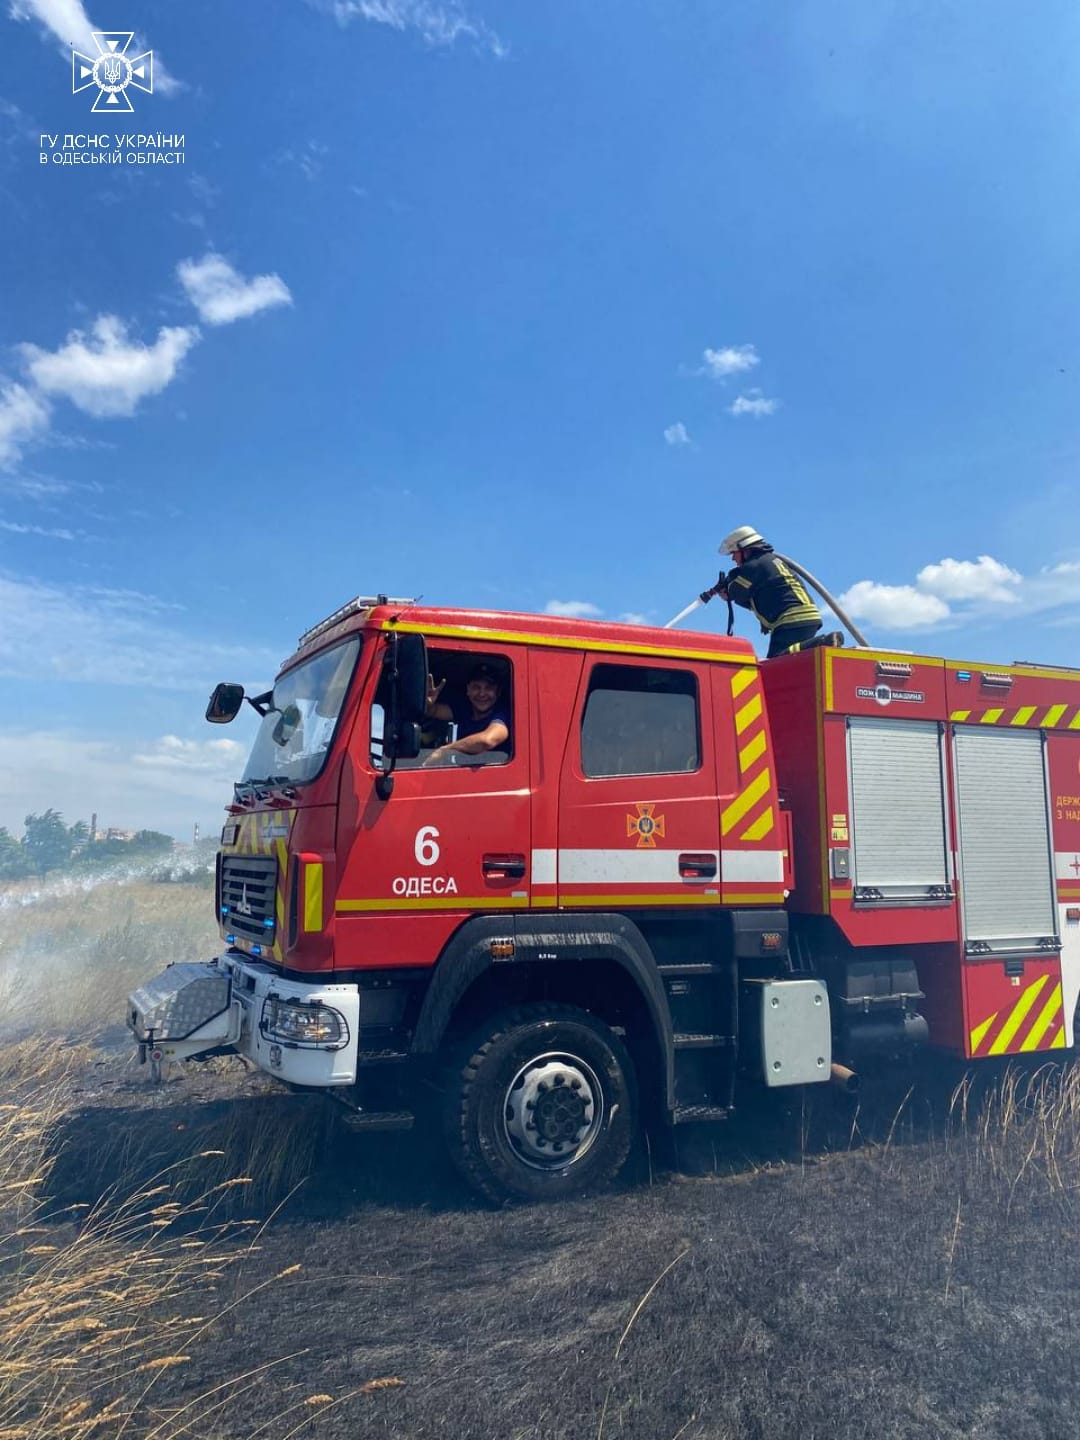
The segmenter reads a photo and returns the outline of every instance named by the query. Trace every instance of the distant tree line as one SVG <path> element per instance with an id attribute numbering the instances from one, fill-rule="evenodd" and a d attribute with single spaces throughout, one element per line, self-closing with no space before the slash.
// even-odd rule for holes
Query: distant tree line
<path id="1" fill-rule="evenodd" d="M 6 827 L 0 827 L 0 882 L 45 875 L 59 870 L 93 869 L 121 860 L 139 861 L 162 856 L 173 851 L 173 841 L 170 836 L 151 830 L 139 830 L 131 840 L 109 839 L 92 839 L 86 822 L 78 821 L 68 826 L 59 811 L 49 808 L 44 813 L 26 815 L 24 832 L 20 839 L 13 836 Z"/>

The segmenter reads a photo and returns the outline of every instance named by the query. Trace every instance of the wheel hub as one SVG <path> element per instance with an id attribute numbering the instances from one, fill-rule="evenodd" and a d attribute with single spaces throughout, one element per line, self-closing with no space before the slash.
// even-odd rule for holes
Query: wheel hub
<path id="1" fill-rule="evenodd" d="M 520 1158 L 535 1168 L 560 1169 L 579 1160 L 594 1141 L 603 1117 L 603 1094 L 598 1079 L 588 1064 L 578 1057 L 565 1054 L 547 1054 L 530 1061 L 517 1072 L 508 1088 L 504 1108 L 504 1123 L 507 1139 Z"/>

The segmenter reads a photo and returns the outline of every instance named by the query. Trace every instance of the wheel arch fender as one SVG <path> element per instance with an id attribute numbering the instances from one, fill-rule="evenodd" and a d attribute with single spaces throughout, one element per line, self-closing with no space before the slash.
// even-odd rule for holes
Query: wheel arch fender
<path id="1" fill-rule="evenodd" d="M 587 964 L 590 960 L 618 965 L 636 993 L 648 1021 L 660 1063 L 665 1107 L 670 1111 L 674 1105 L 674 1036 L 667 996 L 652 951 L 637 925 L 621 914 L 594 913 L 587 915 L 546 915 L 480 916 L 465 922 L 452 936 L 439 958 L 422 1001 L 412 1041 L 412 1054 L 429 1057 L 437 1052 L 463 998 L 478 980 L 494 969 L 526 965 L 537 968 Z M 512 954 L 495 958 L 508 940 Z"/>

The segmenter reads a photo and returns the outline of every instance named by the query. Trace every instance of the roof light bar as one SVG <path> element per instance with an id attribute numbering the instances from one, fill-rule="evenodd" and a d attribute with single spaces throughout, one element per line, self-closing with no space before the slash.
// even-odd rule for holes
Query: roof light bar
<path id="1" fill-rule="evenodd" d="M 381 594 L 374 596 L 358 596 L 337 609 L 319 623 L 302 634 L 298 641 L 298 648 L 302 648 L 311 641 L 358 611 L 371 608 L 377 605 L 386 605 L 396 607 L 409 606 L 415 604 L 415 597 L 401 598 Z"/>

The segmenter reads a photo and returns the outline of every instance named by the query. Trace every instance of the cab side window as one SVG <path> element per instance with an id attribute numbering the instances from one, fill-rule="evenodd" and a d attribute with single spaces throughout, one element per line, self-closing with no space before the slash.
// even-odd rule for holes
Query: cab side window
<path id="1" fill-rule="evenodd" d="M 597 664 L 591 674 L 581 725 L 582 772 L 589 778 L 675 773 L 699 770 L 701 763 L 700 710 L 696 677 L 689 671 L 665 668 Z"/>
<path id="2" fill-rule="evenodd" d="M 398 760 L 398 769 L 464 767 L 508 763 L 514 754 L 513 695 L 513 669 L 506 656 L 492 652 L 453 650 L 428 646 L 430 680 L 428 712 L 421 728 L 421 752 L 417 758 Z M 370 748 L 372 764 L 378 768 L 381 763 L 383 726 L 385 722 L 385 682 L 380 682 L 372 709 Z M 497 743 L 488 747 L 482 737 L 499 736 Z M 501 725 L 507 734 L 492 730 L 492 725 Z M 472 744 L 460 744 L 472 738 Z"/>

